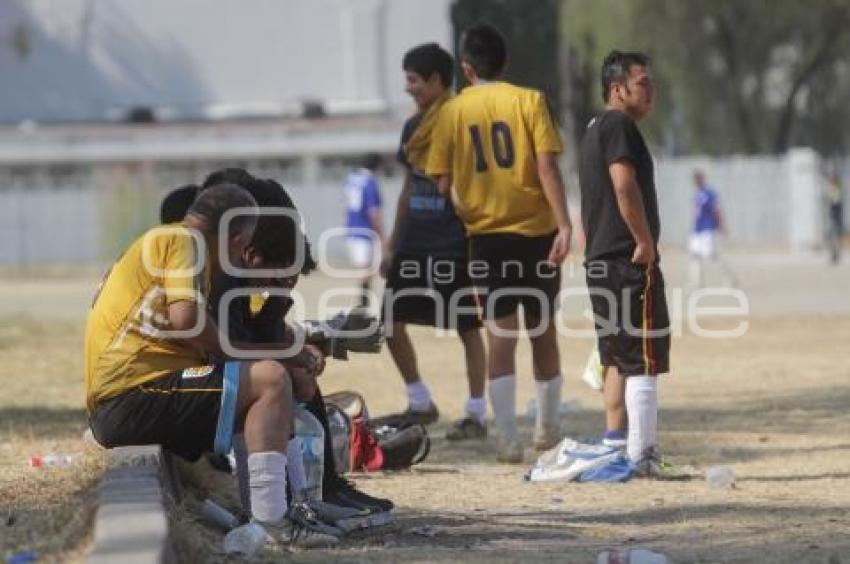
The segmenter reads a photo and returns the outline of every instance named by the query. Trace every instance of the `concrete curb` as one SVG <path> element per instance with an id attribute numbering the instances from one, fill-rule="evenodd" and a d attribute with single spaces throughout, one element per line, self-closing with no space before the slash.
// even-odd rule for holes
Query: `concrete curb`
<path id="1" fill-rule="evenodd" d="M 173 493 L 174 482 L 168 458 L 158 445 L 116 448 L 109 451 L 108 467 L 100 487 L 99 504 L 95 520 L 94 545 L 88 560 L 89 564 L 103 564 L 117 562 L 124 564 L 149 564 L 175 561 L 169 530 L 165 496 Z"/>

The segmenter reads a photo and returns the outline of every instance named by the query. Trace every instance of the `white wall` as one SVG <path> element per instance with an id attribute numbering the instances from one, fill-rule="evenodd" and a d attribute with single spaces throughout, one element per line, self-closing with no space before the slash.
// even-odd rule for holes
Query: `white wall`
<path id="1" fill-rule="evenodd" d="M 0 97 L 0 121 L 14 122 L 29 118 L 38 121 L 94 120 L 120 116 L 131 106 L 163 107 L 166 118 L 223 117 L 233 113 L 264 113 L 298 109 L 301 98 L 326 100 L 330 109 L 380 109 L 383 105 L 403 114 L 411 104 L 403 91 L 401 58 L 405 50 L 421 42 L 436 41 L 450 48 L 449 0 L 179 0 L 5 0 L 0 3 L 0 75 L 4 76 Z"/>

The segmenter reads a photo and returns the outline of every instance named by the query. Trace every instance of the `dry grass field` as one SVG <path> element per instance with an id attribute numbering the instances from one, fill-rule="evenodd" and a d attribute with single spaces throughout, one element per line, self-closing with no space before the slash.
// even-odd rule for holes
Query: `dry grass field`
<path id="1" fill-rule="evenodd" d="M 695 479 L 674 483 L 639 481 L 618 485 L 560 483 L 528 484 L 520 479 L 535 454 L 527 450 L 525 465 L 496 465 L 492 443 L 448 444 L 442 437 L 450 421 L 459 415 L 466 395 L 460 342 L 425 329 L 414 330 L 422 371 L 444 416 L 431 430 L 435 441 L 428 461 L 410 471 L 355 476 L 362 489 L 396 500 L 397 522 L 383 529 L 353 535 L 334 550 L 294 553 L 285 558 L 302 562 L 493 561 L 546 561 L 591 562 L 604 549 L 640 547 L 663 553 L 673 562 L 848 562 L 850 545 L 850 370 L 844 362 L 850 334 L 850 268 L 831 269 L 811 258 L 738 255 L 733 257 L 752 307 L 745 336 L 726 339 L 705 339 L 686 329 L 673 345 L 673 373 L 661 382 L 661 438 L 664 451 L 673 462 L 694 468 Z M 63 297 L 64 313 L 53 318 L 37 306 L 29 317 L 20 317 L 19 296 L 38 290 L 18 279 L 0 285 L 0 557 L 27 548 L 61 561 L 81 557 L 94 506 L 93 487 L 102 468 L 102 454 L 85 448 L 80 438 L 86 425 L 82 404 L 81 356 L 84 292 Z M 331 363 L 321 381 L 324 390 L 357 389 L 365 395 L 373 415 L 403 408 L 404 392 L 387 353 Z M 563 421 L 567 435 L 579 438 L 597 435 L 603 422 L 599 396 L 577 378 L 591 344 L 587 338 L 561 338 L 566 398 L 574 405 Z M 183 468 L 191 484 L 188 498 L 173 512 L 183 555 L 190 561 L 227 561 L 221 552 L 221 536 L 196 521 L 194 507 L 207 488 L 222 481 L 201 464 Z M 29 456 L 49 451 L 78 455 L 71 468 L 35 469 L 28 467 Z M 700 474 L 713 465 L 729 465 L 736 474 L 734 489 L 711 490 Z M 518 412 L 533 395 L 528 346 L 520 345 Z M 683 261 L 672 256 L 667 269 L 670 287 L 682 279 Z M 709 329 L 732 328 L 740 318 L 713 318 L 702 323 Z M 281 554 L 266 550 L 256 561 L 280 559 Z M 317 289 L 331 284 L 320 278 L 313 283 Z M 430 525 L 430 536 L 420 534 L 422 525 Z M 530 437 L 530 423 L 522 429 Z"/>

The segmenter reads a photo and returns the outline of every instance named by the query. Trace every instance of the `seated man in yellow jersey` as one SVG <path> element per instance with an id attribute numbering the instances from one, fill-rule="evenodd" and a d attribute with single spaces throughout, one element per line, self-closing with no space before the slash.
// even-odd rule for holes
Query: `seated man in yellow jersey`
<path id="1" fill-rule="evenodd" d="M 470 274 L 483 300 L 488 340 L 489 394 L 500 439 L 498 460 L 506 462 L 522 462 L 523 452 L 515 415 L 516 376 L 515 357 L 518 328 L 518 309 L 521 304 L 532 347 L 534 376 L 536 381 L 538 409 L 533 444 L 540 450 L 551 447 L 561 438 L 558 417 L 562 381 L 553 315 L 561 280 L 559 267 L 569 251 L 571 228 L 563 183 L 556 157 L 563 148 L 543 93 L 498 81 L 506 66 L 507 50 L 501 34 L 490 25 L 475 25 L 464 32 L 461 42 L 461 68 L 471 84 L 442 108 L 432 139 L 426 173 L 437 178 L 442 192 L 451 195 L 470 236 Z"/>
<path id="2" fill-rule="evenodd" d="M 228 361 L 217 325 L 204 313 L 211 277 L 222 270 L 222 260 L 238 265 L 256 227 L 257 202 L 242 188 L 226 183 L 208 188 L 194 201 L 183 223 L 152 228 L 130 246 L 112 268 L 95 300 L 86 327 L 85 351 L 87 410 L 95 440 L 105 446 L 162 444 L 165 449 L 193 460 L 205 451 L 228 449 L 234 431 L 244 433 L 248 454 L 252 518 L 262 523 L 278 541 L 333 543 L 337 538 L 320 536 L 306 529 L 287 514 L 286 486 L 286 445 L 293 425 L 293 379 L 298 371 L 312 372 L 278 360 Z M 270 349 L 262 345 L 233 344 L 240 349 Z M 296 378 L 303 383 L 310 374 L 298 373 Z M 304 385 L 295 389 L 312 394 Z"/>

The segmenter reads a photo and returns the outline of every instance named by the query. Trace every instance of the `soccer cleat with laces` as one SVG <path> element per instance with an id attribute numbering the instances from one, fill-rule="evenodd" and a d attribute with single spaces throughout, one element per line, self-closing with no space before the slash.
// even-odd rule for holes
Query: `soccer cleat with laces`
<path id="1" fill-rule="evenodd" d="M 439 420 L 439 411 L 433 402 L 424 410 L 414 410 L 409 408 L 403 412 L 371 419 L 369 423 L 372 428 L 388 427 L 400 429 L 417 424 L 425 425 L 426 426 L 434 423 Z"/>
<path id="2" fill-rule="evenodd" d="M 635 464 L 635 476 L 641 478 L 653 479 L 663 481 L 668 481 L 689 480 L 691 476 L 673 465 L 663 460 L 658 450 L 654 447 L 649 447 Z"/>
<path id="3" fill-rule="evenodd" d="M 366 509 L 342 506 L 319 500 L 307 500 L 306 503 L 315 513 L 317 518 L 323 522 L 338 528 L 344 532 L 349 532 L 356 529 L 365 528 L 368 524 L 368 519 L 370 515 L 370 511 Z"/>
<path id="4" fill-rule="evenodd" d="M 348 507 L 368 511 L 368 518 L 361 523 L 360 528 L 379 526 L 392 522 L 391 512 L 394 507 L 392 500 L 371 496 L 357 489 L 353 483 L 341 477 L 336 476 L 324 486 L 323 501 L 344 507 Z"/>
<path id="5" fill-rule="evenodd" d="M 446 434 L 446 439 L 450 441 L 458 441 L 471 439 L 482 440 L 487 437 L 487 428 L 486 423 L 479 421 L 476 417 L 467 416 L 454 422 L 451 429 Z"/>
<path id="6" fill-rule="evenodd" d="M 517 439 L 511 440 L 507 440 L 499 439 L 498 444 L 497 461 L 503 463 L 514 464 L 523 463 L 523 447 L 521 441 Z"/>
<path id="7" fill-rule="evenodd" d="M 337 527 L 324 523 L 313 509 L 305 502 L 295 502 L 290 506 L 282 527 L 277 532 L 274 536 L 289 546 L 307 548 L 331 546 L 337 543 L 343 531 Z"/>

